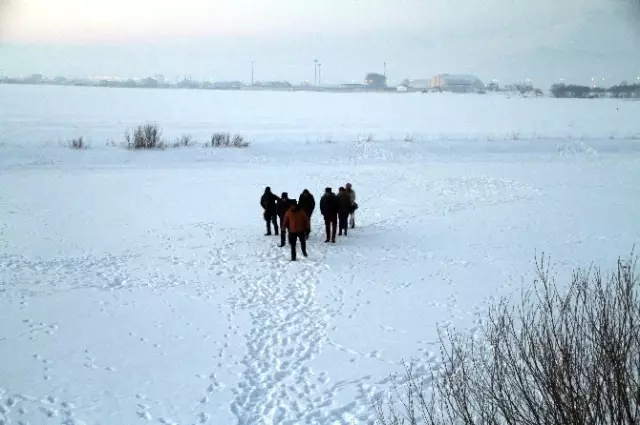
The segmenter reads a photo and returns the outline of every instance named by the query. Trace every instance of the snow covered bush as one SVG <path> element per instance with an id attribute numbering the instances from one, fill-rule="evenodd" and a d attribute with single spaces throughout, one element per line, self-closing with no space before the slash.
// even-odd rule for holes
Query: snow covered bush
<path id="1" fill-rule="evenodd" d="M 537 261 L 537 278 L 532 287 L 523 293 L 521 301 L 515 306 L 511 300 L 504 300 L 490 310 L 480 338 L 467 336 L 448 330 L 440 332 L 441 365 L 417 374 L 412 365 L 406 367 L 406 375 L 388 402 L 379 399 L 374 407 L 378 423 L 388 425 L 427 423 L 431 425 L 512 424 L 596 425 L 613 423 L 627 425 L 640 424 L 640 281 L 636 272 L 637 259 L 632 256 L 628 261 L 619 260 L 614 273 L 605 277 L 598 268 L 575 271 L 568 285 L 557 286 L 551 277 L 544 259 Z"/>
<path id="2" fill-rule="evenodd" d="M 148 123 L 134 128 L 133 136 L 128 130 L 125 134 L 125 143 L 129 149 L 164 149 L 166 144 L 162 141 L 161 132 L 157 124 L 153 123 Z"/>
<path id="3" fill-rule="evenodd" d="M 177 139 L 173 144 L 172 146 L 175 148 L 182 147 L 189 147 L 194 145 L 195 144 L 195 140 L 192 136 L 188 135 L 183 135 Z"/>
<path id="4" fill-rule="evenodd" d="M 216 147 L 230 147 L 241 148 L 248 147 L 249 143 L 245 141 L 241 135 L 237 134 L 233 135 L 233 136 L 229 133 L 214 133 L 211 139 L 211 143 L 207 146 Z"/>
<path id="5" fill-rule="evenodd" d="M 76 150 L 83 150 L 88 148 L 88 146 L 86 142 L 83 137 L 77 137 L 79 138 L 74 138 L 69 141 L 68 144 L 69 148 Z"/>
<path id="6" fill-rule="evenodd" d="M 358 134 L 357 138 L 357 142 L 360 143 L 369 143 L 374 141 L 374 137 L 373 133 L 369 133 L 367 134 Z"/>

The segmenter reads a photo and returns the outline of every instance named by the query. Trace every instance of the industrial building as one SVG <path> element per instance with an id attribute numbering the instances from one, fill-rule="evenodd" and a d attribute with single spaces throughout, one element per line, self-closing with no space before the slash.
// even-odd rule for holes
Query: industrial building
<path id="1" fill-rule="evenodd" d="M 428 85 L 430 90 L 460 92 L 475 92 L 484 90 L 485 86 L 480 79 L 472 75 L 454 74 L 440 74 L 431 78 Z"/>

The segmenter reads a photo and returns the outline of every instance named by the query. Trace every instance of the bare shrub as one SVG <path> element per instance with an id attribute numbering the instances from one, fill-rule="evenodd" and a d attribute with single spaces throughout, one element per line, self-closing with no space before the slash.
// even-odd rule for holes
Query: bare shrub
<path id="1" fill-rule="evenodd" d="M 411 133 L 407 133 L 405 136 L 404 141 L 407 142 L 413 142 L 414 140 L 414 138 L 412 134 Z"/>
<path id="2" fill-rule="evenodd" d="M 70 140 L 69 140 L 68 144 L 69 148 L 76 150 L 84 150 L 88 148 L 88 144 L 87 143 L 82 136 L 77 138 L 74 138 Z"/>
<path id="3" fill-rule="evenodd" d="M 374 141 L 374 135 L 371 133 L 367 133 L 369 134 L 359 134 L 357 138 L 357 142 L 362 143 L 369 143 Z"/>
<path id="4" fill-rule="evenodd" d="M 245 141 L 241 135 L 237 134 L 233 135 L 233 136 L 229 133 L 214 133 L 212 136 L 210 145 L 207 146 L 216 147 L 230 147 L 241 148 L 248 147 L 249 143 Z"/>
<path id="5" fill-rule="evenodd" d="M 188 135 L 182 135 L 173 143 L 172 147 L 176 148 L 183 147 L 189 147 L 195 145 L 195 140 L 192 136 Z"/>
<path id="6" fill-rule="evenodd" d="M 211 143 L 211 147 L 218 147 L 229 146 L 230 144 L 230 139 L 231 137 L 229 133 L 214 133 L 212 136 Z"/>
<path id="7" fill-rule="evenodd" d="M 165 149 L 165 144 L 161 137 L 161 132 L 157 124 L 153 123 L 148 123 L 134 128 L 133 136 L 128 130 L 125 134 L 125 143 L 129 149 Z"/>
<path id="8" fill-rule="evenodd" d="M 515 306 L 508 300 L 504 300 L 490 310 L 482 337 L 478 339 L 450 331 L 439 331 L 443 363 L 426 377 L 416 377 L 411 366 L 407 366 L 405 380 L 388 403 L 378 400 L 374 407 L 378 423 L 384 425 L 413 424 L 448 425 L 518 425 L 522 424 L 577 425 L 640 424 L 640 312 L 639 281 L 636 271 L 637 258 L 632 256 L 628 261 L 619 260 L 615 272 L 605 277 L 598 268 L 575 271 L 568 287 L 561 290 L 550 277 L 547 262 L 543 259 L 537 261 L 537 278 L 532 287 L 524 292 L 520 302 Z"/>
<path id="9" fill-rule="evenodd" d="M 245 141 L 243 137 L 241 135 L 237 134 L 233 136 L 232 142 L 232 146 L 237 148 L 241 148 L 248 147 L 249 143 Z"/>

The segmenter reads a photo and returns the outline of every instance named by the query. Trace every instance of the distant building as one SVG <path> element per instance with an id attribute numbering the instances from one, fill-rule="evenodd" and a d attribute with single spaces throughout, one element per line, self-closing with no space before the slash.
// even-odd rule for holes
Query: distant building
<path id="1" fill-rule="evenodd" d="M 254 87 L 265 88 L 291 88 L 292 84 L 286 81 L 258 81 L 253 84 Z"/>
<path id="2" fill-rule="evenodd" d="M 441 74 L 439 74 L 431 78 L 428 85 L 430 90 L 436 90 L 456 92 L 469 92 L 484 91 L 485 86 L 480 79 L 472 75 Z"/>
<path id="3" fill-rule="evenodd" d="M 30 84 L 40 84 L 44 82 L 44 76 L 41 74 L 33 74 L 30 76 L 25 78 L 23 82 Z"/>
<path id="4" fill-rule="evenodd" d="M 242 82 L 238 81 L 220 81 L 218 82 L 213 83 L 212 87 L 213 89 L 222 90 L 238 90 L 245 86 Z"/>
<path id="5" fill-rule="evenodd" d="M 413 80 L 408 80 L 406 87 L 409 89 L 417 90 L 421 90 L 428 89 L 429 87 L 430 79 L 411 79 Z"/>

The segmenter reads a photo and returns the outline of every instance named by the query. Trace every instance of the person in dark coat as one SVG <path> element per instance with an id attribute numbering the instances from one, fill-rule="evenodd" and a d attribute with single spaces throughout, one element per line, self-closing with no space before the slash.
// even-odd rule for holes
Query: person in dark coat
<path id="1" fill-rule="evenodd" d="M 298 204 L 307 214 L 309 218 L 310 222 L 311 222 L 312 215 L 315 209 L 316 203 L 315 199 L 311 193 L 305 188 L 299 197 Z M 307 233 L 307 240 L 311 232 L 310 228 Z"/>
<path id="2" fill-rule="evenodd" d="M 291 208 L 286 213 L 282 224 L 283 234 L 285 229 L 289 231 L 289 243 L 291 247 L 291 261 L 296 261 L 296 246 L 297 240 L 300 240 L 301 248 L 303 256 L 307 258 L 306 243 L 306 235 L 310 225 L 309 218 L 304 209 L 303 210 L 294 199 Z"/>
<path id="3" fill-rule="evenodd" d="M 289 199 L 287 192 L 283 192 L 280 199 L 277 203 L 276 208 L 276 212 L 280 222 L 281 230 L 281 235 L 280 247 L 284 247 L 286 240 L 286 229 L 283 224 L 283 222 L 285 215 L 295 202 L 295 200 Z"/>
<path id="4" fill-rule="evenodd" d="M 336 243 L 336 237 L 337 217 L 339 204 L 337 196 L 333 193 L 331 188 L 327 187 L 320 201 L 320 211 L 323 216 L 325 224 L 326 236 L 325 243 L 331 242 Z"/>
<path id="5" fill-rule="evenodd" d="M 350 196 L 347 192 L 344 187 L 340 187 L 338 195 L 338 235 L 340 236 L 344 233 L 345 236 L 347 236 L 348 228 L 348 224 L 349 216 L 352 211 L 352 204 Z"/>
<path id="6" fill-rule="evenodd" d="M 266 187 L 263 195 L 260 200 L 260 204 L 264 211 L 263 217 L 266 223 L 267 231 L 265 235 L 267 236 L 271 235 L 271 223 L 273 224 L 275 235 L 279 234 L 276 205 L 276 203 L 280 198 L 273 194 L 270 187 Z"/>

